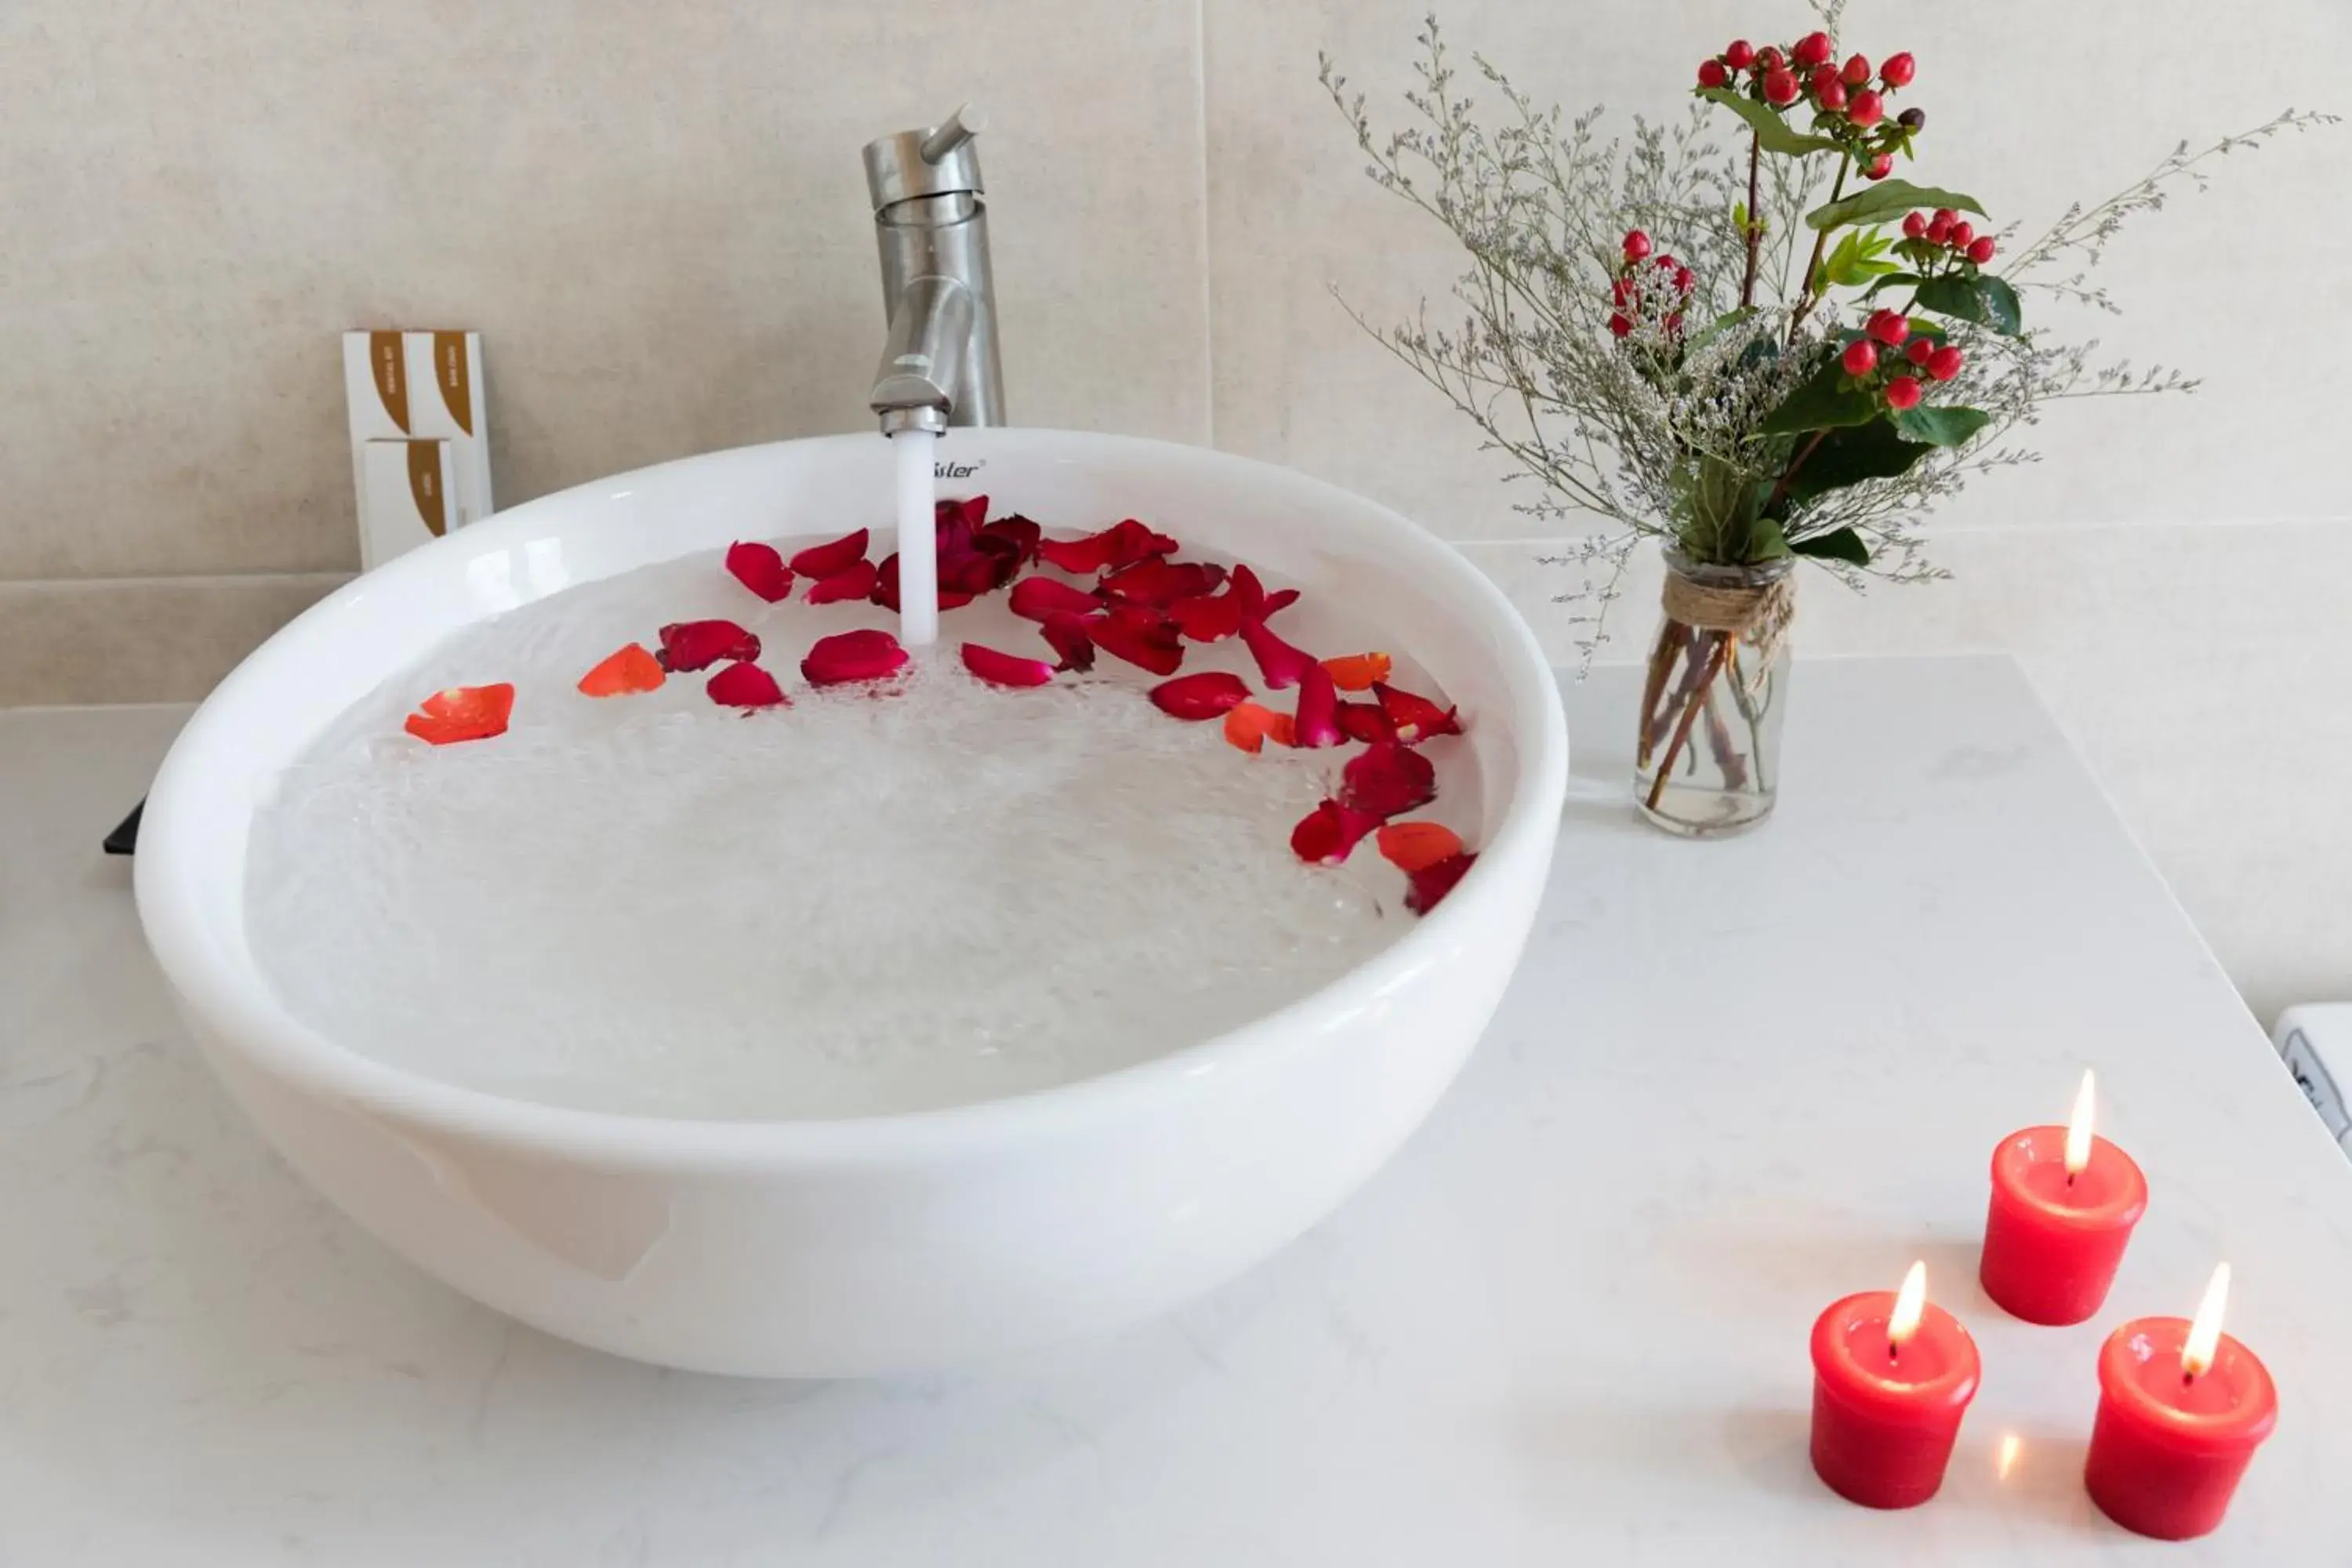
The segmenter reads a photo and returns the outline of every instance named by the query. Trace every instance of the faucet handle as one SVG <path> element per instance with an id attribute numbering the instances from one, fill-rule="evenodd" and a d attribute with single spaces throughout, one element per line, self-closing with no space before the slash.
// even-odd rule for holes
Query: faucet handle
<path id="1" fill-rule="evenodd" d="M 969 101 L 959 107 L 945 121 L 931 131 L 920 144 L 920 155 L 927 163 L 938 164 L 975 136 L 988 128 L 987 115 Z"/>

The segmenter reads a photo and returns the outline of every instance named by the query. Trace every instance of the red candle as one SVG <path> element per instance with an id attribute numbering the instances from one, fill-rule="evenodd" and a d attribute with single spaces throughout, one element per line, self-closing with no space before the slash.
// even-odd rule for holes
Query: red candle
<path id="1" fill-rule="evenodd" d="M 2276 1394 L 2268 1372 L 2252 1352 L 2220 1331 L 2229 1274 L 2226 1263 L 2218 1268 L 2193 1323 L 2176 1318 L 2148 1318 L 2127 1322 L 2107 1338 L 2097 1363 L 2101 1396 L 2085 1467 L 2085 1487 L 2102 1510 L 2122 1526 L 2144 1535 L 2176 1541 L 2207 1534 L 2219 1525 L 2256 1447 L 2269 1436 L 2276 1422 Z"/>
<path id="2" fill-rule="evenodd" d="M 2093 1077 L 2085 1071 L 2069 1127 L 2030 1127 L 1998 1145 L 1991 1164 L 1991 1195 L 1980 1266 L 1980 1279 L 1987 1295 L 2011 1314 L 2030 1322 L 2060 1326 L 2088 1321 L 2103 1304 L 2133 1228 L 2147 1206 L 2146 1178 L 2127 1154 L 2091 1131 Z"/>
<path id="3" fill-rule="evenodd" d="M 1931 1498 L 1941 1485 L 1963 1414 L 1978 1388 L 1980 1359 L 1969 1332 L 1948 1313 L 1925 1300 L 1925 1264 L 1914 1262 L 1898 1292 L 1865 1292 L 1835 1301 L 1816 1321 L 1810 1342 L 1815 1377 L 1811 1456 L 1817 1473 L 1834 1492 L 1864 1506 L 1889 1509 L 1915 1507 Z"/>

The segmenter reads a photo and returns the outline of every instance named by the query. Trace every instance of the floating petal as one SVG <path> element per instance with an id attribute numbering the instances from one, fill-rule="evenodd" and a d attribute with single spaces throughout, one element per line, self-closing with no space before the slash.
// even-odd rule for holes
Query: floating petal
<path id="1" fill-rule="evenodd" d="M 1059 661 L 1056 668 L 1084 672 L 1092 669 L 1096 647 L 1091 637 L 1092 623 L 1070 614 L 1054 614 L 1046 616 L 1040 627 L 1041 635 L 1054 649 Z"/>
<path id="2" fill-rule="evenodd" d="M 1013 616 L 1042 622 L 1056 614 L 1084 616 L 1101 609 L 1101 602 L 1094 594 L 1048 576 L 1034 575 L 1014 583 L 1008 603 Z"/>
<path id="3" fill-rule="evenodd" d="M 1391 672 L 1392 660 L 1387 653 L 1376 651 L 1323 660 L 1325 667 L 1331 674 L 1336 686 L 1342 691 L 1363 691 L 1386 679 Z"/>
<path id="4" fill-rule="evenodd" d="M 601 661 L 581 679 L 577 689 L 588 697 L 602 698 L 648 691 L 662 686 L 667 677 L 656 656 L 634 641 Z"/>
<path id="5" fill-rule="evenodd" d="M 968 641 L 961 648 L 962 662 L 971 674 L 986 682 L 1002 687 L 1037 687 L 1051 683 L 1055 673 L 1053 667 L 1041 660 L 1014 656 Z"/>
<path id="6" fill-rule="evenodd" d="M 1385 820 L 1427 804 L 1436 797 L 1434 769 L 1426 758 L 1398 742 L 1389 741 L 1374 743 L 1345 765 L 1339 798 L 1343 805 Z"/>
<path id="7" fill-rule="evenodd" d="M 898 570 L 898 555 L 894 552 L 883 560 L 877 571 L 875 585 L 869 597 L 872 602 L 895 613 L 900 613 Z M 942 583 L 937 587 L 937 605 L 943 612 L 971 604 L 973 595 L 968 592 L 951 590 Z"/>
<path id="8" fill-rule="evenodd" d="M 1271 689 L 1283 689 L 1299 683 L 1307 670 L 1322 668 L 1311 656 L 1283 640 L 1267 627 L 1263 619 L 1245 619 L 1239 633 L 1255 658 L 1265 685 Z M 1327 670 L 1323 677 L 1328 686 L 1330 679 Z"/>
<path id="9" fill-rule="evenodd" d="M 1038 523 L 1025 517 L 1015 514 L 984 523 L 978 531 L 982 540 L 999 542 L 1013 548 L 1015 570 L 1035 559 L 1042 538 L 1042 528 Z"/>
<path id="10" fill-rule="evenodd" d="M 1087 625 L 1087 633 L 1096 646 L 1119 658 L 1160 676 L 1173 675 L 1181 666 L 1184 650 L 1172 623 L 1154 611 L 1139 606 L 1121 605 L 1101 618 Z"/>
<path id="11" fill-rule="evenodd" d="M 822 686 L 879 679 L 892 675 L 908 664 L 908 655 L 890 633 L 875 629 L 864 629 L 836 634 L 819 639 L 801 664 L 802 672 L 812 684 Z"/>
<path id="12" fill-rule="evenodd" d="M 658 658 L 664 668 L 674 673 L 697 671 L 723 660 L 756 661 L 761 649 L 758 637 L 730 620 L 717 619 L 667 625 L 660 628 Z"/>
<path id="13" fill-rule="evenodd" d="M 506 731 L 514 702 L 515 688 L 510 682 L 448 689 L 432 694 L 420 703 L 418 711 L 408 716 L 404 726 L 407 733 L 437 746 L 493 737 Z"/>
<path id="14" fill-rule="evenodd" d="M 747 661 L 730 664 L 714 674 L 706 685 L 707 693 L 715 703 L 749 710 L 779 705 L 791 705 L 772 676 L 760 666 Z"/>
<path id="15" fill-rule="evenodd" d="M 1128 565 L 1150 556 L 1172 553 L 1178 547 L 1174 539 L 1157 533 L 1137 520 L 1129 519 L 1097 533 L 1076 540 L 1041 540 L 1037 549 L 1039 556 L 1052 565 L 1076 575 L 1089 575 Z"/>
<path id="16" fill-rule="evenodd" d="M 1350 702 L 1343 700 L 1339 704 L 1337 717 L 1341 731 L 1350 740 L 1368 742 L 1391 741 L 1396 738 L 1394 727 L 1382 709 L 1375 702 Z"/>
<path id="17" fill-rule="evenodd" d="M 869 599 L 876 589 L 879 574 L 874 563 L 861 556 L 839 571 L 816 580 L 803 596 L 804 602 L 813 605 Z"/>
<path id="18" fill-rule="evenodd" d="M 869 530 L 862 528 L 826 543 L 807 547 L 791 558 L 790 566 L 794 573 L 817 579 L 833 577 L 866 560 L 870 541 Z"/>
<path id="19" fill-rule="evenodd" d="M 1244 700 L 1235 705 L 1225 713 L 1223 727 L 1224 738 L 1236 748 L 1254 753 L 1259 752 L 1267 739 L 1286 747 L 1295 744 L 1294 722 L 1291 716 L 1267 708 L 1254 701 Z"/>
<path id="20" fill-rule="evenodd" d="M 1309 662 L 1300 679 L 1295 726 L 1297 744 L 1303 748 L 1317 748 L 1338 744 L 1344 738 L 1337 721 L 1338 698 L 1331 679 L 1319 663 Z"/>
<path id="21" fill-rule="evenodd" d="M 1105 596 L 1164 609 L 1181 600 L 1197 599 L 1214 593 L 1225 582 L 1225 568 L 1208 563 L 1174 563 L 1164 557 L 1154 556 L 1111 573 L 1101 580 L 1098 587 Z"/>
<path id="22" fill-rule="evenodd" d="M 1414 745 L 1433 736 L 1462 733 L 1455 709 L 1442 709 L 1425 698 L 1383 684 L 1374 684 L 1374 691 L 1400 742 Z"/>
<path id="23" fill-rule="evenodd" d="M 1148 694 L 1155 706 L 1173 717 L 1189 721 L 1202 721 L 1221 717 L 1249 699 L 1249 689 L 1239 677 L 1227 672 L 1205 672 L 1181 677 L 1160 684 Z"/>
<path id="24" fill-rule="evenodd" d="M 1379 826 L 1379 819 L 1350 809 L 1328 799 L 1295 826 L 1290 844 L 1297 858 L 1311 864 L 1336 866 L 1344 863 L 1361 838 Z"/>
<path id="25" fill-rule="evenodd" d="M 1422 871 L 1442 861 L 1463 854 L 1464 843 L 1453 829 L 1432 820 L 1385 823 L 1377 832 L 1377 846 L 1381 856 L 1407 874 Z"/>
<path id="26" fill-rule="evenodd" d="M 773 604 L 790 596 L 794 574 L 773 546 L 755 542 L 738 542 L 731 544 L 725 557 L 726 569 L 761 600 Z"/>
<path id="27" fill-rule="evenodd" d="M 1463 852 L 1447 857 L 1409 874 L 1410 886 L 1405 901 L 1408 909 L 1424 916 L 1449 894 L 1478 857 L 1474 853 Z"/>
<path id="28" fill-rule="evenodd" d="M 1237 634 L 1245 623 L 1262 617 L 1265 596 L 1260 581 L 1246 565 L 1235 564 L 1223 593 L 1212 595 L 1179 599 L 1167 607 L 1181 633 L 1189 639 L 1208 644 Z"/>

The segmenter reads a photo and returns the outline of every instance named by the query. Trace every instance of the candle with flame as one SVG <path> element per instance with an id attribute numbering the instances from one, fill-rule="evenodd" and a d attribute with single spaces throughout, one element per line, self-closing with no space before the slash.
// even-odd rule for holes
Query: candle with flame
<path id="1" fill-rule="evenodd" d="M 2094 1074 L 2084 1071 L 2068 1127 L 2032 1127 L 2005 1139 L 1993 1152 L 1991 1196 L 1980 1267 L 1980 1280 L 1988 1296 L 2016 1317 L 2039 1324 L 2071 1324 L 2086 1321 L 2101 1309 L 2134 1226 L 2147 1207 L 2147 1183 L 2137 1165 L 2115 1144 L 2094 1134 Z"/>
<path id="2" fill-rule="evenodd" d="M 2270 1374 L 2253 1352 L 2221 1330 L 2231 1276 L 2227 1263 L 2217 1268 L 2194 1320 L 2151 1318 L 2126 1322 L 2106 1340 L 2096 1364 L 2101 1396 L 2085 1467 L 2085 1486 L 2096 1504 L 2117 1523 L 2142 1535 L 2179 1541 L 2206 1534 L 2220 1525 L 2252 1455 L 2276 1426 L 2276 1394 Z"/>
<path id="3" fill-rule="evenodd" d="M 1914 1507 L 1932 1498 L 1942 1483 L 1963 1415 L 1978 1386 L 1981 1363 L 1973 1340 L 1955 1318 L 1927 1300 L 1925 1264 L 1914 1262 L 1896 1292 L 1866 1292 L 1842 1299 L 1822 1313 L 1813 1327 L 1811 1346 L 1815 1379 L 1811 1437 L 1811 1462 L 1823 1481 L 1841 1495 L 1864 1506 L 1891 1509 Z"/>

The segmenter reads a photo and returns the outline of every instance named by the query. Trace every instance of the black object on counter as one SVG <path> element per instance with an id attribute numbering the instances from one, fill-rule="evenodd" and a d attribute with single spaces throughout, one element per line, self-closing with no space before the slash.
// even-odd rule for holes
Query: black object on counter
<path id="1" fill-rule="evenodd" d="M 119 825 L 108 834 L 103 842 L 103 849 L 108 855 L 132 856 L 135 852 L 138 833 L 144 805 L 143 798 Z"/>

